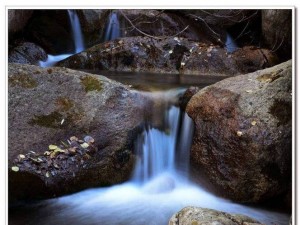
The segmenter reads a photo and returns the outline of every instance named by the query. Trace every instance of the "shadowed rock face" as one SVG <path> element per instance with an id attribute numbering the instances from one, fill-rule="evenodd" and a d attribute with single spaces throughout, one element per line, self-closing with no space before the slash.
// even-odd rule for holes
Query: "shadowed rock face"
<path id="1" fill-rule="evenodd" d="M 29 64 L 38 65 L 39 61 L 44 61 L 47 59 L 47 55 L 45 51 L 39 46 L 33 43 L 29 42 L 23 42 L 18 45 L 9 52 L 8 58 L 8 62 L 10 63 L 14 63 Z"/>
<path id="2" fill-rule="evenodd" d="M 129 178 L 134 163 L 133 148 L 133 142 L 149 110 L 150 100 L 138 92 L 129 90 L 126 86 L 108 79 L 104 77 L 61 68 L 42 69 L 35 66 L 15 64 L 9 64 L 8 71 L 8 153 L 9 179 L 9 195 L 10 201 L 29 198 L 29 199 L 51 197 L 74 192 L 90 187 L 110 185 L 124 181 Z M 96 150 L 92 153 L 85 157 L 78 154 L 72 158 L 62 153 L 50 159 L 48 156 L 45 162 L 44 152 L 48 150 L 48 145 L 53 144 L 59 146 L 73 135 L 81 139 L 87 135 L 92 136 L 95 141 L 94 146 Z M 27 155 L 31 150 L 36 153 L 30 153 L 32 158 L 30 162 L 25 160 L 18 160 L 19 154 Z M 15 172 L 10 168 L 18 165 L 19 171 Z M 44 162 L 35 162 L 40 155 Z"/>
<path id="3" fill-rule="evenodd" d="M 187 106 L 186 111 L 195 122 L 196 128 L 191 153 L 192 161 L 202 168 L 211 182 L 217 187 L 222 195 L 241 202 L 258 202 L 285 193 L 289 189 L 291 177 L 292 133 L 292 61 L 287 62 L 268 69 L 223 80 L 200 91 L 192 97 Z"/>
<path id="4" fill-rule="evenodd" d="M 97 45 L 58 63 L 57 65 L 75 69 L 88 69 L 118 71 L 133 71 L 131 72 L 143 71 L 161 73 L 199 74 L 208 75 L 235 75 L 243 73 L 252 72 L 257 70 L 275 65 L 277 60 L 275 55 L 265 49 L 260 49 L 253 47 L 247 47 L 237 50 L 233 54 L 229 54 L 224 48 L 191 41 L 181 38 L 170 38 L 161 40 L 157 40 L 146 37 L 128 37 L 104 43 Z"/>
<path id="5" fill-rule="evenodd" d="M 266 9 L 262 11 L 262 35 L 264 43 L 266 46 L 276 52 L 280 58 L 280 59 L 284 61 L 292 58 L 292 9 Z"/>
<path id="6" fill-rule="evenodd" d="M 8 12 L 8 29 L 9 35 L 12 35 L 22 30 L 26 25 L 28 21 L 31 17 L 33 13 L 33 10 L 29 10 L 13 9 L 9 9 Z"/>
<path id="7" fill-rule="evenodd" d="M 218 211 L 211 209 L 202 208 L 198 207 L 186 207 L 181 210 L 172 216 L 169 222 L 169 225 L 184 225 L 188 224 L 195 225 L 217 225 L 215 224 L 222 225 L 245 225 L 243 224 L 256 225 L 261 224 L 261 223 L 247 216 L 236 214 L 229 214 L 224 212 Z"/>

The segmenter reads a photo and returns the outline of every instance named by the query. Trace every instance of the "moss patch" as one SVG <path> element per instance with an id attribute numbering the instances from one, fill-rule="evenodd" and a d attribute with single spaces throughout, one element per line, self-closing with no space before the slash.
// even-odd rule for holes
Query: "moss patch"
<path id="1" fill-rule="evenodd" d="M 74 102 L 70 99 L 66 97 L 60 97 L 56 100 L 56 104 L 59 109 L 59 110 L 63 111 L 67 111 L 71 109 L 74 105 Z"/>
<path id="2" fill-rule="evenodd" d="M 270 107 L 269 112 L 279 121 L 277 125 L 278 126 L 287 124 L 292 118 L 292 106 L 291 102 L 289 102 L 282 100 L 277 100 L 279 99 L 275 100 L 273 105 Z"/>
<path id="3" fill-rule="evenodd" d="M 24 88 L 32 88 L 37 87 L 38 84 L 36 80 L 27 74 L 18 74 L 20 75 L 15 75 L 11 77 L 9 77 L 8 81 L 10 85 L 15 86 L 20 86 Z"/>
<path id="4" fill-rule="evenodd" d="M 258 81 L 263 82 L 270 83 L 281 77 L 281 74 L 277 72 L 273 72 L 269 74 L 264 74 L 256 78 Z"/>
<path id="5" fill-rule="evenodd" d="M 101 91 L 102 89 L 102 83 L 97 79 L 91 76 L 87 76 L 80 78 L 81 80 L 81 82 L 84 87 L 86 92 L 95 91 Z"/>
<path id="6" fill-rule="evenodd" d="M 32 125 L 37 125 L 50 128 L 59 128 L 60 126 L 60 124 L 63 118 L 63 115 L 60 113 L 56 111 L 55 111 L 48 115 L 42 115 L 38 116 L 34 115 L 34 118 L 28 123 Z"/>

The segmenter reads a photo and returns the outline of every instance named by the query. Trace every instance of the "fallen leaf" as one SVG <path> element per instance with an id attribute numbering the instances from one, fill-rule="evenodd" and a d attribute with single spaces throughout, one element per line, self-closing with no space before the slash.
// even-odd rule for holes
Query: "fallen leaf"
<path id="1" fill-rule="evenodd" d="M 56 157 L 57 153 L 56 152 L 52 152 L 50 155 L 50 157 L 51 159 Z"/>
<path id="2" fill-rule="evenodd" d="M 61 153 L 65 153 L 65 150 L 63 150 L 59 148 L 58 148 L 54 150 L 55 153 L 59 153 L 57 152 Z"/>
<path id="3" fill-rule="evenodd" d="M 84 139 L 85 142 L 88 143 L 94 143 L 94 138 L 93 138 L 90 136 L 85 136 Z"/>
<path id="4" fill-rule="evenodd" d="M 18 172 L 19 171 L 19 167 L 15 166 L 14 165 L 11 169 L 15 172 Z"/>
<path id="5" fill-rule="evenodd" d="M 19 158 L 21 159 L 25 159 L 25 155 L 21 154 L 19 154 Z"/>
<path id="6" fill-rule="evenodd" d="M 49 145 L 49 150 L 53 150 L 57 149 L 57 146 L 55 145 Z"/>
<path id="7" fill-rule="evenodd" d="M 240 136 L 244 135 L 243 134 L 241 131 L 237 131 L 237 135 Z"/>
<path id="8" fill-rule="evenodd" d="M 89 146 L 89 144 L 85 142 L 82 144 L 81 143 L 81 147 L 84 148 L 88 148 Z"/>
<path id="9" fill-rule="evenodd" d="M 78 141 L 78 138 L 76 136 L 72 136 L 71 138 L 70 136 L 70 141 Z"/>
<path id="10" fill-rule="evenodd" d="M 38 157 L 37 160 L 39 162 L 43 162 L 43 160 L 42 159 Z"/>
<path id="11" fill-rule="evenodd" d="M 53 166 L 58 169 L 59 169 L 59 166 L 55 163 L 54 162 Z"/>
<path id="12" fill-rule="evenodd" d="M 45 151 L 44 154 L 45 155 L 49 156 L 51 153 L 50 151 Z"/>

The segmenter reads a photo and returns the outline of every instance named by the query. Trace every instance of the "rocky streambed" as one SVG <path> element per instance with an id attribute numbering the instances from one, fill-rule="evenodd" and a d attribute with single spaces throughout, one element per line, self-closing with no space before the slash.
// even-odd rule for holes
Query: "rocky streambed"
<path id="1" fill-rule="evenodd" d="M 120 83 L 103 76 L 80 71 L 138 72 L 155 73 L 163 79 L 167 79 L 166 73 L 180 78 L 189 75 L 207 77 L 222 77 L 226 79 L 205 87 L 197 84 L 176 96 L 176 101 L 172 101 L 190 116 L 195 126 L 190 154 L 191 168 L 195 180 L 201 185 L 207 182 L 216 195 L 230 199 L 236 202 L 280 205 L 283 211 L 290 212 L 292 199 L 292 92 L 292 60 L 286 61 L 291 58 L 291 12 L 286 10 L 104 10 L 76 10 L 82 28 L 86 49 L 74 55 L 76 47 L 73 42 L 66 10 L 9 10 L 8 99 L 8 159 L 9 203 L 13 204 L 20 201 L 58 197 L 90 188 L 109 186 L 128 181 L 139 158 L 135 152 L 136 140 L 145 126 L 149 124 L 158 129 L 162 129 L 164 111 L 159 108 L 165 104 L 161 98 L 135 90 L 133 86 Z M 185 224 L 188 220 L 193 224 L 260 224 L 256 219 L 200 208 L 184 208 L 172 218 L 168 224 Z M 115 40 L 103 40 L 112 14 L 124 28 Z M 49 55 L 66 54 L 74 54 L 57 63 L 57 67 L 41 68 L 40 61 L 45 61 Z M 237 47 L 231 52 L 226 45 L 229 32 L 234 35 L 245 29 L 253 38 L 235 36 Z M 278 22 L 287 21 L 283 30 L 275 26 L 284 26 Z M 166 128 L 163 135 L 170 135 Z"/>

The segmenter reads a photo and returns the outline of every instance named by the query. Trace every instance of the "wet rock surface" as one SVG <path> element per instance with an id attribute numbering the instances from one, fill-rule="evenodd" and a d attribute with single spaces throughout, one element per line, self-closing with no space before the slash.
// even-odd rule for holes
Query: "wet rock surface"
<path id="1" fill-rule="evenodd" d="M 237 50 L 232 54 L 228 53 L 225 49 L 218 46 L 209 45 L 197 42 L 190 41 L 187 39 L 177 37 L 158 40 L 147 37 L 128 37 L 100 44 L 86 50 L 78 54 L 71 56 L 56 65 L 76 69 L 87 69 L 98 70 L 144 72 L 188 74 L 211 75 L 235 75 L 243 73 L 252 72 L 257 70 L 275 65 L 277 61 L 276 56 L 266 49 L 261 49 L 254 47 L 248 47 Z"/>
<path id="2" fill-rule="evenodd" d="M 201 168 L 214 186 L 219 190 L 222 195 L 241 202 L 259 202 L 288 192 L 291 178 L 292 134 L 292 62 L 288 61 L 274 67 L 248 74 L 226 79 L 205 88 L 192 97 L 187 106 L 186 111 L 195 123 L 195 131 L 191 154 L 192 161 Z"/>
<path id="3" fill-rule="evenodd" d="M 242 215 L 238 214 L 231 214 L 211 209 L 196 207 L 186 207 L 181 210 L 172 216 L 170 220 L 169 221 L 169 225 L 185 225 L 189 224 L 194 225 L 257 225 L 261 224 L 261 223 L 247 216 Z"/>
<path id="4" fill-rule="evenodd" d="M 8 55 L 8 62 L 11 63 L 16 63 L 27 64 L 38 65 L 39 61 L 44 61 L 47 59 L 47 55 L 45 51 L 39 46 L 33 43 L 29 42 L 21 42 L 21 43 L 11 50 Z"/>
<path id="5" fill-rule="evenodd" d="M 8 103 L 9 113 L 8 136 L 9 200 L 14 201 L 20 199 L 33 199 L 58 196 L 92 187 L 110 185 L 124 181 L 130 177 L 134 162 L 133 149 L 133 142 L 148 112 L 150 100 L 136 91 L 132 91 L 122 84 L 112 81 L 102 76 L 94 75 L 62 68 L 51 68 L 45 69 L 35 66 L 16 64 L 9 64 L 8 71 Z M 82 144 L 74 152 L 71 148 L 72 141 L 70 136 L 77 136 L 85 142 L 94 141 L 93 145 L 83 149 Z M 54 145 L 58 147 L 56 153 L 51 156 L 55 149 L 51 150 L 49 145 Z"/>

